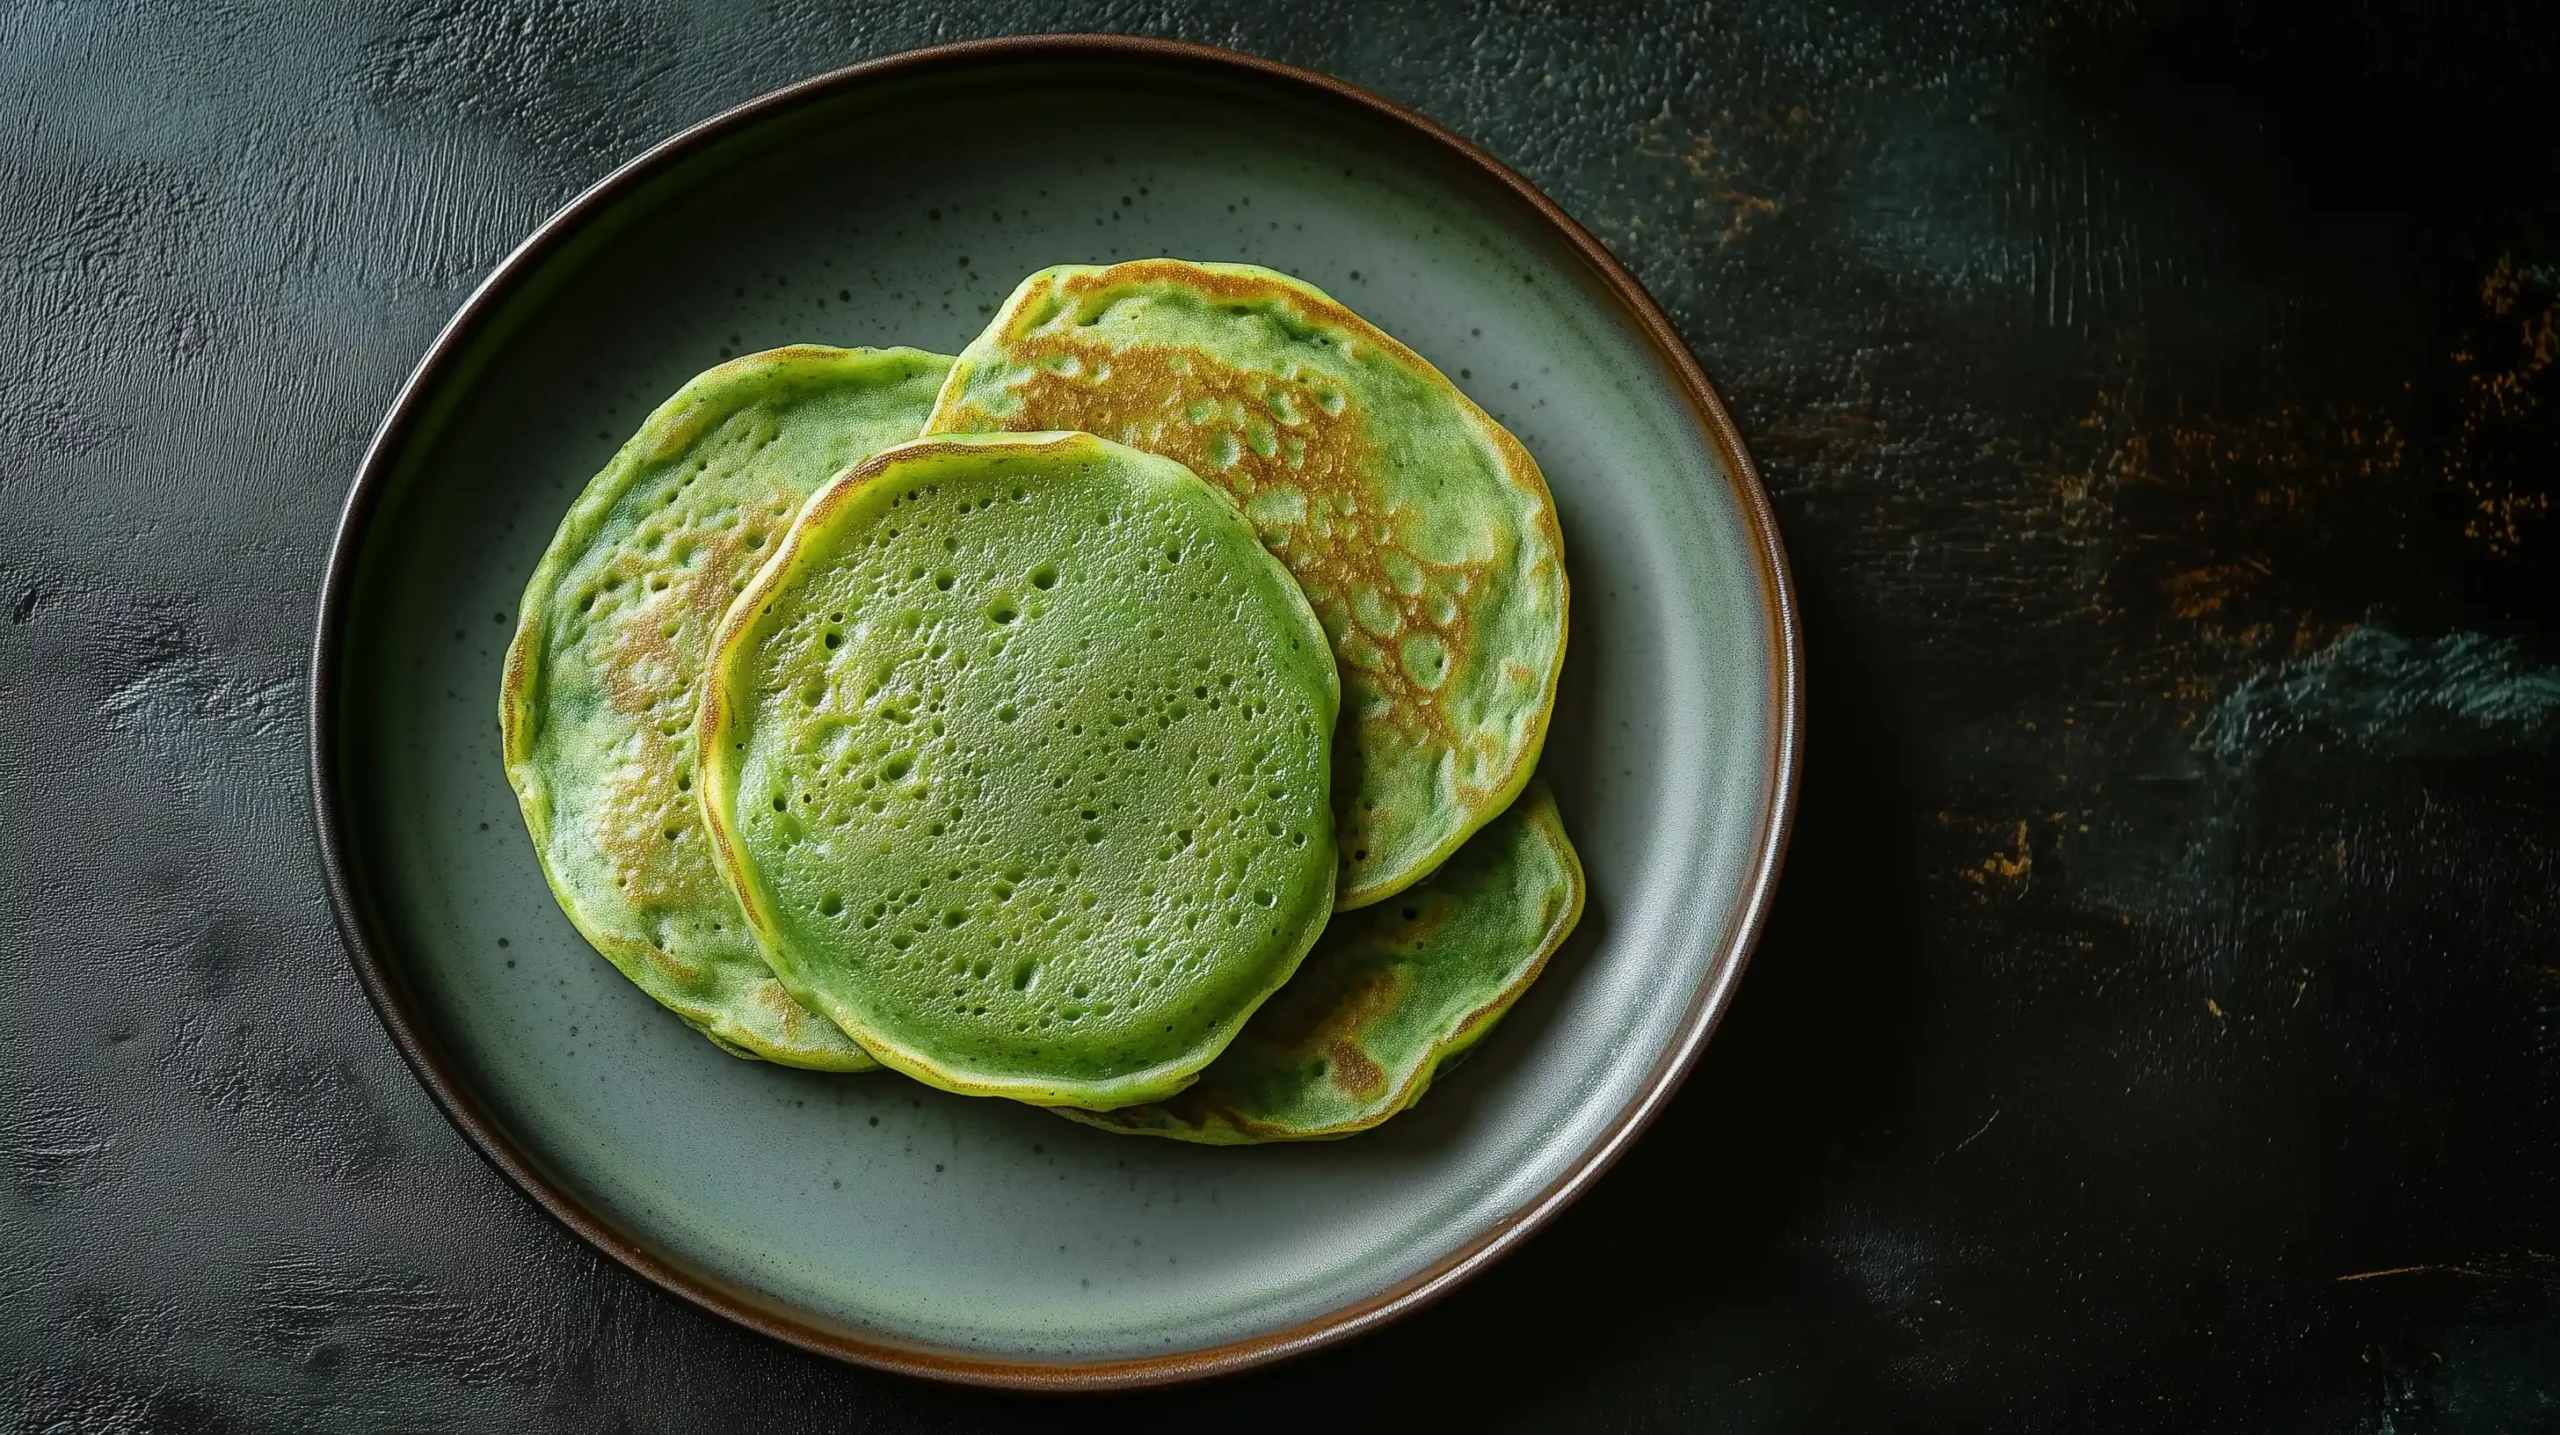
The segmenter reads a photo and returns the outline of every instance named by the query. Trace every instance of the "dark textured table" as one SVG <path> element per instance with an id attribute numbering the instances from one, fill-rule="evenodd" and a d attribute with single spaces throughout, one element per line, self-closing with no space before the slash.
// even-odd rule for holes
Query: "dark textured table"
<path id="1" fill-rule="evenodd" d="M 1215 1421 L 1220 1428 L 1405 1428 L 2535 1430 L 2560 1422 L 2560 617 L 2552 494 L 2560 484 L 2560 27 L 2490 7 L 1939 3 L 1552 5 L 643 3 L 0 4 L 0 854 L 0 1407 L 19 1431 L 926 1429 Z M 1339 74 L 1427 112 L 1514 163 L 1605 239 L 1661 298 L 1730 399 L 1770 477 L 1805 609 L 1811 720 L 1803 804 L 1776 915 L 1730 1019 L 1671 1111 L 1593 1195 L 1494 1273 L 1407 1324 L 1312 1360 L 1185 1392 L 1066 1404 L 941 1390 L 804 1357 L 666 1298 L 550 1225 L 441 1121 L 366 1007 L 331 929 L 304 814 L 302 672 L 318 572 L 357 455 L 407 368 L 473 282 L 550 209 L 658 136 L 778 84 L 869 55 L 981 34 L 1063 27 L 1147 31 L 1229 44 Z"/>

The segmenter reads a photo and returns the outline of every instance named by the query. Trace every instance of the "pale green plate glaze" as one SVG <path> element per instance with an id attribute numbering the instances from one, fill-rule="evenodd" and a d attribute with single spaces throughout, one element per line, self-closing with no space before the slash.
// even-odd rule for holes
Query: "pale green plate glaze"
<path id="1" fill-rule="evenodd" d="M 1640 290 L 1533 193 L 1458 144 L 1359 94 L 1257 62 L 1153 42 L 1048 39 L 929 51 L 811 82 L 683 135 L 584 196 L 507 262 L 434 347 L 364 464 L 334 559 L 313 663 L 313 774 L 324 858 L 356 965 L 393 1035 L 455 1123 L 539 1202 L 600 1247 L 674 1291 L 812 1349 L 947 1378 L 1031 1386 L 1139 1385 L 1283 1357 L 1392 1318 L 1493 1261 L 1596 1177 L 1673 1089 L 1729 998 L 1773 879 L 1792 793 L 1797 680 L 1790 606 L 1764 499 L 1720 407 Z M 518 593 L 562 510 L 653 402 L 720 357 L 795 341 L 958 350 L 1021 276 L 1042 265 L 1158 254 L 1250 261 L 1302 274 L 1435 361 L 1533 450 L 1555 491 L 1575 590 L 1572 643 L 1542 767 L 1590 874 L 1586 919 L 1503 1027 L 1411 1113 L 1345 1142 L 1230 1150 L 1123 1140 L 1006 1103 L 948 1096 L 888 1075 L 830 1076 L 735 1061 L 698 1040 L 585 949 L 527 853 L 488 718 Z"/>

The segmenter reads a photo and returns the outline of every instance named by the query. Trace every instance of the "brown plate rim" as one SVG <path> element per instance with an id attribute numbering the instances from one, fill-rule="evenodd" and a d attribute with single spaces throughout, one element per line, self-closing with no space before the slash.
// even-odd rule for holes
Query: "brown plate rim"
<path id="1" fill-rule="evenodd" d="M 1651 1122 L 1682 1082 L 1725 1011 L 1765 919 L 1791 828 L 1800 764 L 1803 688 L 1798 614 L 1771 504 L 1739 430 L 1700 366 L 1654 299 L 1596 238 L 1515 171 L 1436 122 L 1347 82 L 1285 63 L 1207 45 L 1152 37 L 1067 34 L 986 39 L 913 50 L 852 65 L 763 95 L 686 129 L 612 171 L 543 223 L 471 293 L 406 380 L 361 461 L 331 548 L 311 653 L 306 755 L 317 846 L 335 920 L 361 984 L 397 1048 L 444 1114 L 485 1159 L 563 1226 L 657 1286 L 744 1326 L 811 1351 L 902 1374 L 974 1385 L 1037 1391 L 1099 1391 L 1163 1385 L 1227 1374 L 1311 1352 L 1384 1325 L 1442 1296 L 1502 1258 L 1588 1189 Z M 1077 58 L 1132 59 L 1275 80 L 1395 123 L 1492 179 L 1567 241 L 1639 327 L 1718 447 L 1756 549 L 1774 668 L 1767 706 L 1770 762 L 1749 881 L 1713 966 L 1683 1016 L 1679 1037 L 1649 1071 L 1638 1094 L 1554 1182 L 1440 1261 L 1379 1294 L 1277 1332 L 1212 1347 L 1143 1358 L 1080 1363 L 996 1360 L 828 1330 L 649 1249 L 590 1212 L 513 1143 L 445 1063 L 386 960 L 387 941 L 359 893 L 343 827 L 336 678 L 359 554 L 392 468 L 432 396 L 482 326 L 538 267 L 591 220 L 689 155 L 776 114 L 871 83 L 984 63 Z"/>

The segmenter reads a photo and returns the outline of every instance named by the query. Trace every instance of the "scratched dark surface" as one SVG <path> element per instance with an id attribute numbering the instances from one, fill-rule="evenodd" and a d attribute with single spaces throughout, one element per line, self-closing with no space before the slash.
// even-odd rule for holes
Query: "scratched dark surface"
<path id="1" fill-rule="evenodd" d="M 1177 1422 L 1291 1430 L 1392 1415 L 1425 1428 L 2454 1431 L 2560 1429 L 2560 610 L 2551 501 L 2560 464 L 2560 49 L 2552 23 L 2499 7 L 1936 3 L 1555 5 L 624 3 L 0 4 L 0 1213 L 0 1406 L 12 1431 L 965 1429 Z M 943 1391 L 798 1355 L 664 1297 L 546 1222 L 443 1124 L 363 1002 L 330 926 L 303 811 L 301 669 L 321 563 L 357 454 L 406 370 L 472 282 L 551 208 L 659 135 L 805 73 L 935 40 L 1058 27 L 1148 31 L 1239 46 L 1339 74 L 1430 113 L 1519 167 L 1604 238 L 1660 297 L 1730 398 L 1770 478 L 1805 609 L 1812 721 L 1799 830 L 1774 922 L 1727 1026 L 1669 1114 L 1594 1194 L 1492 1275 L 1403 1326 L 1310 1361 L 1182 1393 L 1066 1404 Z"/>

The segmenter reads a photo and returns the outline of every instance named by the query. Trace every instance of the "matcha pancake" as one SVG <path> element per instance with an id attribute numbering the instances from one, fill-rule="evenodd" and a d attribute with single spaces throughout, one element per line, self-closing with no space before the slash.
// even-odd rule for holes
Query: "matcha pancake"
<path id="1" fill-rule="evenodd" d="M 1307 601 L 1225 496 L 1178 464 L 1081 433 L 924 440 L 886 451 L 830 482 L 809 504 L 721 625 L 701 700 L 702 799 L 721 862 L 785 986 L 889 1065 L 950 1091 L 1100 1108 L 1156 1099 L 1184 1086 L 1298 965 L 1330 912 L 1334 872 L 1328 754 L 1339 697 L 1334 665 Z"/>
<path id="2" fill-rule="evenodd" d="M 875 1064 L 836 1028 L 799 1006 L 774 979 L 713 861 L 697 812 L 693 719 L 699 678 L 719 616 L 774 547 L 807 494 L 852 462 L 914 435 L 950 359 L 913 351 L 795 347 L 738 358 L 696 378 L 655 412 L 574 503 L 528 584 L 500 701 L 504 759 L 547 878 L 572 923 L 633 982 L 726 1050 L 796 1066 L 853 1071 Z"/>
<path id="3" fill-rule="evenodd" d="M 1344 1136 L 1376 1125 L 1417 1102 L 1435 1075 L 1470 1049 L 1524 993 L 1579 919 L 1585 894 L 1582 870 L 1544 785 L 1533 783 L 1517 802 L 1481 830 L 1430 877 L 1392 901 L 1336 916 L 1290 983 L 1262 1007 L 1195 1084 L 1160 1102 L 1105 1112 L 1061 1113 L 1105 1129 L 1218 1145 Z"/>
<path id="4" fill-rule="evenodd" d="M 1258 267 L 1151 260 L 1105 267 L 1057 267 L 1029 277 L 957 362 L 927 425 L 927 433 L 1079 429 L 1179 460 L 1231 494 L 1307 593 L 1339 658 L 1346 712 L 1336 760 L 1338 905 L 1349 909 L 1382 900 L 1423 876 L 1514 797 L 1532 770 L 1546 731 L 1567 632 L 1567 587 L 1554 504 L 1538 468 L 1520 444 L 1419 356 L 1307 284 Z"/>

